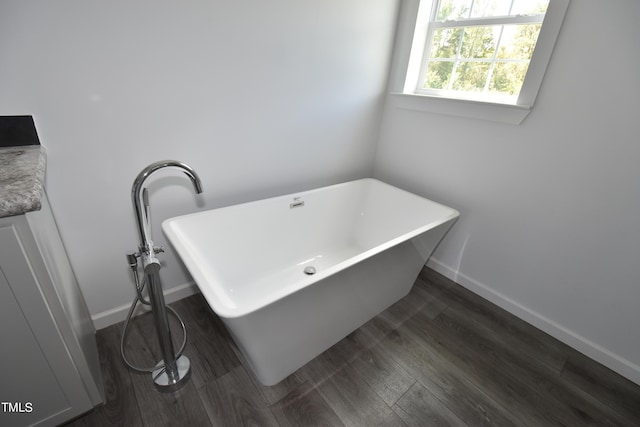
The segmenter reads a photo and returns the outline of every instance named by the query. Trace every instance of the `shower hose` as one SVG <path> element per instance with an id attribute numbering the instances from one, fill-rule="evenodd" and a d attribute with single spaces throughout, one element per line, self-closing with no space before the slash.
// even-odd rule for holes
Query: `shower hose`
<path id="1" fill-rule="evenodd" d="M 145 299 L 142 293 L 147 283 L 146 276 L 141 283 L 138 274 L 136 256 L 132 253 L 128 253 L 127 257 L 129 261 L 129 265 L 132 271 L 135 283 L 136 291 L 136 296 L 133 300 L 127 316 L 121 336 L 120 349 L 121 356 L 125 364 L 132 370 L 145 373 L 153 372 L 159 370 L 161 374 L 164 368 L 164 362 L 148 368 L 144 367 L 142 368 L 134 365 L 126 358 L 125 346 L 129 325 L 138 303 L 151 307 L 151 303 Z M 174 309 L 167 305 L 165 306 L 179 322 L 183 332 L 183 338 L 181 346 L 175 356 L 176 360 L 181 356 L 186 346 L 187 340 L 187 334 L 186 327 L 183 320 Z"/>

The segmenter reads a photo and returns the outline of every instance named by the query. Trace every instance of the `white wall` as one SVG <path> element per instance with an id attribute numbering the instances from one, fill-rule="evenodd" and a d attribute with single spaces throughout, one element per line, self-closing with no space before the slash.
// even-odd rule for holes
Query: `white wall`
<path id="1" fill-rule="evenodd" d="M 167 217 L 371 175 L 395 26 L 398 0 L 268 0 L 200 0 L 178 1 L 138 0 L 65 0 L 50 2 L 31 0 L 2 0 L 0 8 L 0 115 L 33 114 L 42 143 L 48 150 L 47 185 L 52 207 L 77 277 L 96 323 L 120 320 L 135 293 L 124 255 L 139 244 L 129 195 L 134 177 L 149 163 L 167 158 L 187 162 L 201 175 L 205 195 L 196 199 L 186 177 L 159 176 L 150 186 L 155 243 L 166 243 L 158 224 Z M 169 247 L 161 277 L 166 288 L 176 288 L 191 280 Z"/>
<path id="2" fill-rule="evenodd" d="M 437 250 L 432 265 L 455 280 L 508 309 L 555 336 L 640 383 L 640 165 L 640 74 L 640 30 L 635 21 L 640 14 L 640 3 L 636 0 L 599 1 L 595 0 L 573 0 L 569 9 L 534 109 L 522 125 L 516 126 L 389 108 L 385 112 L 374 175 L 461 210 L 461 218 Z"/>

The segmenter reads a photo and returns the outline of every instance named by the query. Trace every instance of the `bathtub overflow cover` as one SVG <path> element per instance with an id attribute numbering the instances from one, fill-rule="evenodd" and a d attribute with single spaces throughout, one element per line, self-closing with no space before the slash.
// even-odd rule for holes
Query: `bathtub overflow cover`
<path id="1" fill-rule="evenodd" d="M 316 268 L 312 266 L 308 266 L 304 268 L 304 273 L 308 275 L 312 275 L 316 273 Z"/>

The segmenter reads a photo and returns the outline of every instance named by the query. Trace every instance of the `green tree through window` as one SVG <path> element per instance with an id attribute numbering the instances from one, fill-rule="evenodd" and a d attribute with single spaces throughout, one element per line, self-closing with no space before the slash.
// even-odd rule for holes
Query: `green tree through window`
<path id="1" fill-rule="evenodd" d="M 467 93 L 485 93 L 511 97 L 517 97 L 523 84 L 536 43 L 549 0 L 440 0 L 430 26 L 430 44 L 427 49 L 422 82 L 418 90 L 426 92 L 437 91 L 448 91 Z"/>

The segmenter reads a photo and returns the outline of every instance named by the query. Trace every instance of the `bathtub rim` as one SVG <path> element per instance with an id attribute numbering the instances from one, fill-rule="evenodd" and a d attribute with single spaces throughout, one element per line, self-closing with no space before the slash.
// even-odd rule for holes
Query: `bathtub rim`
<path id="1" fill-rule="evenodd" d="M 340 272 L 373 256 L 449 222 L 455 222 L 460 215 L 457 210 L 437 202 L 374 178 L 362 178 L 335 184 L 246 202 L 177 216 L 166 219 L 162 223 L 162 230 L 168 240 L 175 250 L 213 311 L 220 317 L 227 318 L 237 318 L 245 316 L 262 309 L 304 288 Z M 221 288 L 225 293 L 225 286 L 216 283 L 198 267 L 192 259 L 185 259 L 183 253 L 188 254 L 190 251 L 175 233 L 174 224 L 185 219 L 205 215 L 209 212 L 232 208 L 249 207 L 253 205 L 278 199 L 289 200 L 295 197 L 305 198 L 305 194 L 329 190 L 356 183 L 357 182 L 373 182 L 402 193 L 425 200 L 448 210 L 449 214 L 414 229 L 357 254 L 318 272 L 312 276 L 305 276 L 275 293 L 268 298 L 234 307 L 228 305 L 218 297 L 215 287 Z"/>

